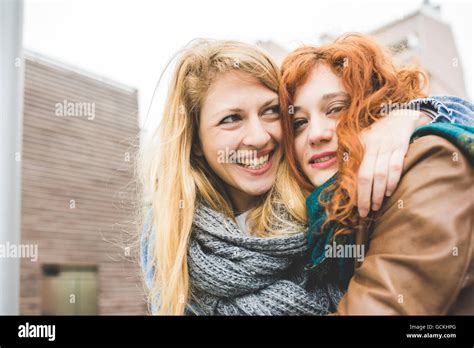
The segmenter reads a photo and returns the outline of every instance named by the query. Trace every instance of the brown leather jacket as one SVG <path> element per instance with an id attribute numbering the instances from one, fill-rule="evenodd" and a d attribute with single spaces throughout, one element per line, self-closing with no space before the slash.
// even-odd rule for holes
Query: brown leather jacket
<path id="1" fill-rule="evenodd" d="M 377 215 L 368 239 L 364 261 L 357 267 L 346 294 L 340 302 L 336 314 L 343 315 L 421 315 L 474 314 L 474 261 L 473 257 L 474 177 L 473 169 L 457 147 L 443 138 L 436 136 L 423 136 L 410 145 L 404 164 L 404 172 L 398 187 L 390 198 L 386 200 Z"/>

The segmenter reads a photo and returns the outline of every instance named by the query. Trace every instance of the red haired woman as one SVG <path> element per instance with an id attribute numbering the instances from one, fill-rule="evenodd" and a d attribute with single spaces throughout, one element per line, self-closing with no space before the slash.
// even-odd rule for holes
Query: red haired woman
<path id="1" fill-rule="evenodd" d="M 374 196 L 383 197 L 385 187 L 399 178 L 386 176 L 382 170 L 375 182 L 364 180 L 365 174 L 358 168 L 381 168 L 391 161 L 389 148 L 378 150 L 378 160 L 372 153 L 371 141 L 377 144 L 377 139 L 361 142 L 364 131 L 390 111 L 402 104 L 405 111 L 411 100 L 424 97 L 422 72 L 417 69 L 395 69 L 388 54 L 372 40 L 355 34 L 345 36 L 326 46 L 300 48 L 291 53 L 283 62 L 280 98 L 285 149 L 288 163 L 302 187 L 311 192 L 307 199 L 309 229 L 310 261 L 308 267 L 314 282 L 334 283 L 346 292 L 337 307 L 338 314 L 443 314 L 474 313 L 474 277 L 472 216 L 473 212 L 473 128 L 447 124 L 429 125 L 418 129 L 408 150 L 403 167 L 396 170 L 401 177 L 399 186 L 382 200 L 372 202 L 372 212 L 358 211 L 357 207 L 366 206 L 367 202 L 357 201 L 356 191 L 366 186 L 373 186 Z M 472 116 L 472 104 L 464 102 L 459 105 Z M 416 112 L 400 111 L 397 117 L 412 117 Z M 397 138 L 388 128 L 385 133 L 396 142 Z M 439 112 L 443 113 L 443 100 L 438 100 Z"/>

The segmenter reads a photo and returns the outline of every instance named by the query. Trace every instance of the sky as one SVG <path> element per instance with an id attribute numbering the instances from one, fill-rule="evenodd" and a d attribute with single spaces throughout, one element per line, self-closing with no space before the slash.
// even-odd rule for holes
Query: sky
<path id="1" fill-rule="evenodd" d="M 167 83 L 172 69 L 168 69 L 153 98 L 154 91 L 161 73 L 175 53 L 194 38 L 232 39 L 253 43 L 259 40 L 272 40 L 290 50 L 302 44 L 317 44 L 319 36 L 324 33 L 337 34 L 349 31 L 368 32 L 413 12 L 421 7 L 423 1 L 397 0 L 322 1 L 308 0 L 241 0 L 232 2 L 213 0 L 54 0 L 24 0 L 24 25 L 23 40 L 25 48 L 70 65 L 138 89 L 139 99 L 140 126 L 150 130 L 158 125 L 160 110 L 167 92 Z M 472 100 L 474 72 L 471 63 L 473 59 L 473 5 L 471 0 L 433 1 L 432 3 L 441 5 L 441 19 L 451 25 L 464 69 L 468 93 Z"/>

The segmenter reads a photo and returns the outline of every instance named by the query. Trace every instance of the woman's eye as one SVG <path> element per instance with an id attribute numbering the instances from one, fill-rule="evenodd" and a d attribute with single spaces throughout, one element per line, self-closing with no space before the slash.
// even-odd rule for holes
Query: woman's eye
<path id="1" fill-rule="evenodd" d="M 278 114 L 279 116 L 280 112 L 280 107 L 279 105 L 275 105 L 271 107 L 269 107 L 269 108 L 265 110 L 264 114 Z"/>
<path id="2" fill-rule="evenodd" d="M 344 106 L 336 106 L 331 108 L 327 111 L 326 115 L 332 115 L 338 113 L 344 109 Z"/>
<path id="3" fill-rule="evenodd" d="M 220 124 L 228 124 L 236 122 L 242 119 L 241 118 L 239 115 L 235 114 L 234 115 L 230 115 L 224 118 L 220 121 Z"/>
<path id="4" fill-rule="evenodd" d="M 299 119 L 294 119 L 293 124 L 293 128 L 295 131 L 297 130 L 302 126 L 307 123 L 307 120 L 303 118 L 297 118 Z"/>

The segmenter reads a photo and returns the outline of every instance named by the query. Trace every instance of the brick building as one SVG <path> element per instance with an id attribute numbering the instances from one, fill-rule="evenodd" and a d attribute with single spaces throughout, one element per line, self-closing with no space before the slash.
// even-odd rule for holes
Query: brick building
<path id="1" fill-rule="evenodd" d="M 468 95 L 465 84 L 462 64 L 451 27 L 440 18 L 440 7 L 427 3 L 422 5 L 420 9 L 401 18 L 393 21 L 371 32 L 367 33 L 392 52 L 396 64 L 405 65 L 413 63 L 421 67 L 428 73 L 430 82 L 428 93 L 432 95 L 454 95 L 467 99 Z M 289 51 L 272 41 L 260 41 L 256 44 L 267 50 L 280 64 Z M 335 39 L 337 35 L 324 33 L 319 36 L 319 43 L 322 44 L 330 42 Z"/>
<path id="2" fill-rule="evenodd" d="M 146 310 L 142 286 L 138 276 L 139 269 L 133 259 L 134 252 L 130 246 L 133 230 L 134 209 L 133 176 L 134 148 L 139 132 L 137 117 L 137 90 L 104 79 L 28 52 L 25 61 L 24 115 L 23 126 L 21 244 L 37 245 L 38 257 L 36 261 L 21 259 L 20 313 L 25 315 L 36 314 L 144 314 Z"/>

